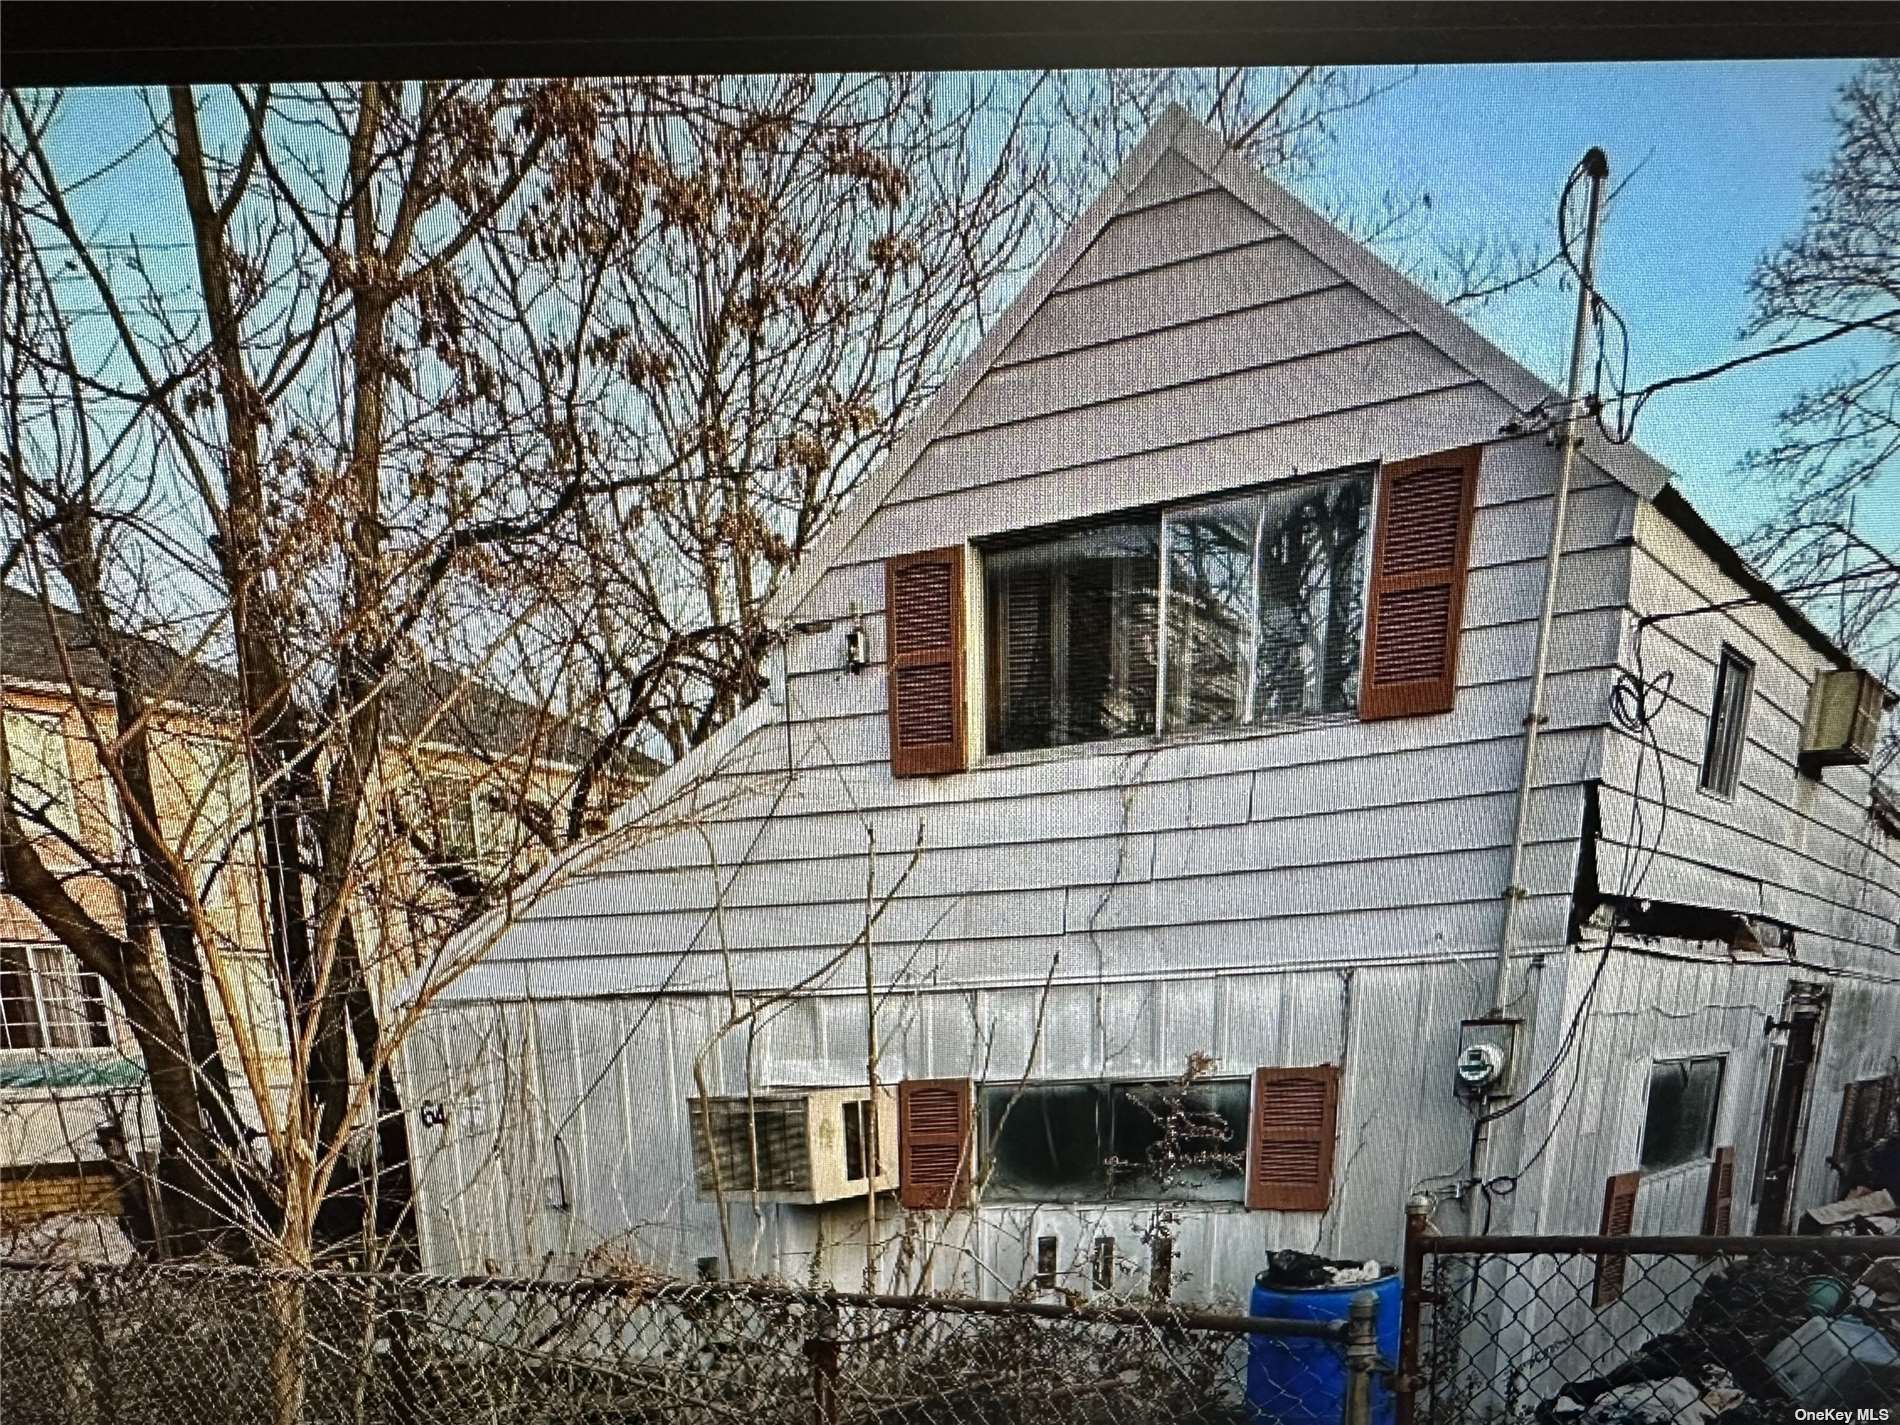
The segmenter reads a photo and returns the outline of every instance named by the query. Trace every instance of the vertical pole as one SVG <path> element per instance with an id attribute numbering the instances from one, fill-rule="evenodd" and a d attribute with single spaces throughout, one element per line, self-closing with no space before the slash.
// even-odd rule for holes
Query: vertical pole
<path id="1" fill-rule="evenodd" d="M 1395 1385 L 1397 1425 L 1413 1425 L 1418 1374 L 1421 1311 L 1424 1300 L 1425 1242 L 1430 1233 L 1429 1215 L 1433 1199 L 1420 1192 L 1407 1201 L 1402 1284 L 1399 1355 Z"/>
<path id="2" fill-rule="evenodd" d="M 1505 1014 L 1510 998 L 1510 973 L 1519 904 L 1528 894 L 1521 883 L 1523 857 L 1528 836 L 1530 805 L 1536 776 L 1539 733 L 1548 716 L 1544 701 L 1549 639 L 1557 596 L 1575 451 L 1582 441 L 1579 418 L 1586 340 L 1591 325 L 1595 258 L 1604 189 L 1609 173 L 1607 156 L 1594 146 L 1580 163 L 1590 181 L 1589 202 L 1581 261 L 1577 309 L 1568 370 L 1565 415 L 1560 430 L 1561 447 L 1543 595 L 1532 663 L 1529 702 L 1523 726 L 1522 765 L 1506 884 L 1503 889 L 1504 909 L 1494 973 L 1493 1014 Z"/>
<path id="3" fill-rule="evenodd" d="M 812 1363 L 812 1384 L 814 1408 L 814 1425 L 835 1425 L 838 1415 L 837 1384 L 839 1357 L 839 1325 L 837 1308 L 827 1302 L 818 1308 L 812 1334 L 806 1345 L 806 1351 Z"/>
<path id="4" fill-rule="evenodd" d="M 1376 1334 L 1378 1306 L 1377 1297 L 1370 1290 L 1356 1293 L 1349 1305 L 1345 1354 L 1347 1381 L 1343 1425 L 1371 1425 L 1373 1382 L 1379 1363 Z"/>

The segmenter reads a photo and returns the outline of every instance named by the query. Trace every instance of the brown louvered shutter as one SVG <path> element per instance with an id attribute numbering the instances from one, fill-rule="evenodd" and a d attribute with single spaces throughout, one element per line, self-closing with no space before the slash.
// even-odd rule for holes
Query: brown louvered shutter
<path id="1" fill-rule="evenodd" d="M 947 548 L 894 557 L 886 561 L 887 673 L 891 770 L 894 776 L 928 776 L 961 770 L 965 765 L 963 553 L 959 545 Z"/>
<path id="2" fill-rule="evenodd" d="M 1610 1175 L 1606 1182 L 1600 1234 L 1604 1236 L 1629 1236 L 1633 1231 L 1637 1193 L 1641 1178 L 1639 1171 Z M 1593 1308 L 1602 1308 L 1619 1299 L 1623 1291 L 1628 1259 L 1624 1254 L 1598 1256 L 1591 1299 Z"/>
<path id="3" fill-rule="evenodd" d="M 1884 1076 L 1861 1081 L 1861 1090 L 1855 1116 L 1855 1151 L 1863 1151 L 1872 1146 L 1884 1136 L 1888 1113 L 1889 1093 L 1889 1080 Z"/>
<path id="4" fill-rule="evenodd" d="M 1386 466 L 1381 470 L 1358 714 L 1368 720 L 1444 712 L 1453 706 L 1463 599 L 1480 451 L 1476 446 Z"/>
<path id="5" fill-rule="evenodd" d="M 958 1208 L 968 1203 L 970 1180 L 968 1165 L 973 1119 L 973 1084 L 968 1078 L 902 1080 L 898 1090 L 900 1201 L 905 1208 L 934 1209 Z"/>
<path id="6" fill-rule="evenodd" d="M 1734 1180 L 1735 1148 L 1731 1145 L 1716 1148 L 1712 1158 L 1702 1231 L 1704 1235 L 1725 1236 L 1731 1233 Z"/>
<path id="7" fill-rule="evenodd" d="M 1254 1077 L 1246 1205 L 1254 1210 L 1325 1211 L 1330 1201 L 1340 1070 L 1336 1065 L 1323 1065 L 1307 1068 L 1258 1068 Z"/>
<path id="8" fill-rule="evenodd" d="M 1855 1131 L 1865 1089 L 1862 1083 L 1850 1082 L 1843 1087 L 1831 1162 L 1838 1171 L 1845 1168 L 1847 1159 L 1857 1151 Z"/>

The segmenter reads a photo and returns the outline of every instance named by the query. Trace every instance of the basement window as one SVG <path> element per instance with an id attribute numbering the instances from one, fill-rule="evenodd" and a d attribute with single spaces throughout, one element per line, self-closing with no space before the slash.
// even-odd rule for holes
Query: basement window
<path id="1" fill-rule="evenodd" d="M 983 1085 L 979 1090 L 985 1198 L 998 1201 L 1242 1201 L 1250 1087 L 1245 1079 L 1196 1081 L 1158 1080 Z"/>
<path id="2" fill-rule="evenodd" d="M 1162 732 L 1260 725 L 1307 715 L 1349 711 L 1357 705 L 1372 472 L 1361 469 L 1042 537 L 1015 540 L 984 553 L 989 751 L 995 753 Z"/>
<path id="3" fill-rule="evenodd" d="M 1742 751 L 1745 745 L 1747 716 L 1754 669 L 1753 663 L 1730 646 L 1724 645 L 1720 656 L 1709 718 L 1705 751 L 1699 782 L 1700 790 L 1725 798 L 1732 798 L 1737 787 Z"/>
<path id="4" fill-rule="evenodd" d="M 1649 1172 L 1707 1158 L 1711 1152 L 1725 1064 L 1724 1056 L 1707 1056 L 1654 1062 L 1652 1066 L 1640 1159 L 1641 1168 Z"/>

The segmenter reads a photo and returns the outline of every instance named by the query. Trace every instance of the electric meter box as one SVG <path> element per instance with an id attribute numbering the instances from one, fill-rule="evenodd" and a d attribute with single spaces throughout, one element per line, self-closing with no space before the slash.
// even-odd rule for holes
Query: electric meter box
<path id="1" fill-rule="evenodd" d="M 1456 1089 L 1462 1095 L 1472 1097 L 1501 1097 L 1512 1093 L 1514 1084 L 1521 1018 L 1483 1017 L 1461 1021 L 1459 1054 L 1454 1067 Z"/>

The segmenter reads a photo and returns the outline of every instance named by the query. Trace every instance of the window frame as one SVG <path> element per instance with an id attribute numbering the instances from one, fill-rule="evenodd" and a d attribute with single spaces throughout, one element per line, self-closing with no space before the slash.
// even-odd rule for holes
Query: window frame
<path id="1" fill-rule="evenodd" d="M 1637 1145 L 1637 1167 L 1644 1176 L 1651 1176 L 1711 1163 L 1720 1132 L 1724 1095 L 1729 1086 L 1729 1049 L 1710 1052 L 1669 1055 L 1648 1060 L 1643 1105 L 1643 1117 Z M 1704 1063 L 1714 1063 L 1716 1078 L 1699 1144 L 1689 1155 L 1664 1163 L 1649 1162 L 1649 1120 L 1654 1100 L 1657 1072 L 1667 1066 L 1685 1067 L 1684 1090 L 1689 1086 L 1687 1067 Z"/>
<path id="2" fill-rule="evenodd" d="M 1168 619 L 1172 583 L 1167 538 L 1169 517 L 1239 499 L 1361 477 L 1366 482 L 1361 566 L 1358 572 L 1359 660 L 1363 672 L 1380 494 L 1388 461 L 1371 460 L 1206 491 L 1192 497 L 1125 506 L 1094 515 L 976 536 L 968 542 L 974 556 L 976 597 L 965 617 L 978 642 L 969 663 L 980 672 L 980 701 L 971 738 L 979 759 L 994 763 L 1078 755 L 1103 747 L 1152 746 L 1212 739 L 1274 735 L 1310 727 L 1360 721 L 1357 698 L 1349 707 L 1257 722 L 1171 726 L 1167 717 L 1169 644 Z M 998 688 L 992 672 L 999 651 L 994 645 L 988 593 L 988 560 L 993 554 L 1038 545 L 1093 530 L 1152 519 L 1157 562 L 1154 726 L 1151 731 L 999 751 L 990 749 L 990 724 Z M 1252 615 L 1257 633 L 1259 596 L 1256 582 Z M 1256 524 L 1255 580 L 1260 529 Z"/>
<path id="3" fill-rule="evenodd" d="M 65 945 L 54 942 L 7 940 L 4 949 L 20 952 L 33 1015 L 32 1035 L 37 1042 L 26 1044 L 8 1043 L 13 1031 L 0 1020 L 0 1060 L 16 1058 L 108 1056 L 118 1053 L 118 1029 L 103 980 L 84 968 Z M 51 1044 L 52 1031 L 47 1016 L 46 976 L 50 973 L 41 958 L 49 955 L 61 960 L 80 996 L 78 1002 L 88 1042 L 77 1045 Z M 88 983 L 95 993 L 86 995 Z M 96 1004 L 96 1017 L 89 1009 Z"/>
<path id="4" fill-rule="evenodd" d="M 487 854 L 483 841 L 482 813 L 478 803 L 478 777 L 469 769 L 454 766 L 430 768 L 420 779 L 422 799 L 438 842 L 438 851 L 445 856 L 458 855 L 460 848 L 450 845 L 444 834 L 448 829 L 448 812 L 454 810 L 458 823 L 464 813 L 467 819 L 468 843 L 463 863 L 470 866 L 482 866 Z"/>
<path id="5" fill-rule="evenodd" d="M 1755 693 L 1756 662 L 1725 640 L 1717 657 L 1715 678 L 1705 730 L 1704 747 L 1698 775 L 1698 792 L 1723 801 L 1733 802 L 1740 787 L 1741 766 L 1747 743 L 1749 716 Z M 1726 720 L 1729 680 L 1732 670 L 1739 670 L 1745 681 L 1732 723 Z M 1718 735 L 1729 741 L 1723 764 L 1717 763 Z M 1727 772 L 1725 778 L 1716 775 L 1723 771 Z"/>
<path id="6" fill-rule="evenodd" d="M 73 764 L 71 741 L 63 714 L 56 711 L 14 706 L 4 708 L 4 717 L 18 727 L 23 724 L 34 728 L 35 736 L 46 739 L 35 751 L 34 764 L 40 766 L 38 752 L 49 746 L 56 750 L 61 795 L 55 796 L 49 804 L 47 819 L 58 832 L 48 832 L 35 826 L 28 829 L 28 835 L 50 836 L 63 833 L 76 841 L 84 841 L 85 824 L 80 807 L 79 785 Z M 13 746 L 10 732 L 9 747 L 13 760 L 21 759 L 21 749 Z"/>
<path id="7" fill-rule="evenodd" d="M 976 1080 L 973 1086 L 975 1125 L 975 1173 L 986 1200 L 1002 1204 L 1106 1204 L 1134 1206 L 1187 1202 L 1197 1209 L 1245 1209 L 1254 1101 L 1254 1084 L 1251 1075 L 1216 1073 L 1196 1081 L 1194 1087 L 1236 1086 L 1245 1093 L 1244 1117 L 1240 1120 L 1238 1141 L 1230 1146 L 1237 1163 L 1222 1179 L 1231 1178 L 1232 1195 L 1178 1191 L 1169 1194 L 1117 1190 L 1110 1159 L 1119 1157 L 1113 1137 L 1118 1094 L 1141 1088 L 1167 1089 L 1180 1085 L 1177 1076 L 1070 1077 L 1027 1080 Z M 1060 1188 L 1046 1191 L 998 1189 L 995 1149 L 1000 1137 L 998 1122 L 992 1120 L 988 1098 L 993 1093 L 1013 1095 L 1066 1088 L 1100 1090 L 1100 1109 L 1107 1113 L 1095 1146 L 1102 1151 L 1098 1164 L 1103 1184 L 1099 1192 L 1093 1186 Z M 1013 1113 L 1021 1101 L 1013 1098 L 1007 1106 Z"/>

